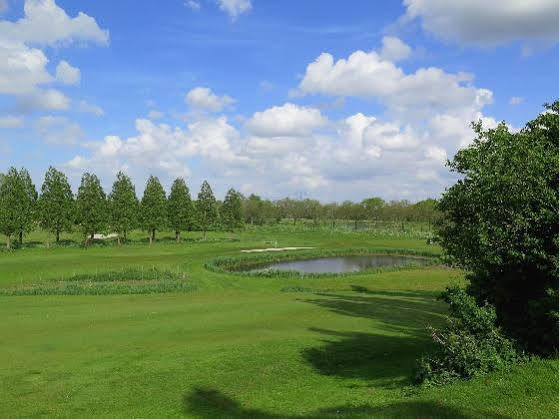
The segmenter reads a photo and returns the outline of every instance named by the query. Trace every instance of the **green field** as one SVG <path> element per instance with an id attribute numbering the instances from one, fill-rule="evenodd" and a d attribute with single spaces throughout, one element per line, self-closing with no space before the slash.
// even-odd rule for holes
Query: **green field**
<path id="1" fill-rule="evenodd" d="M 426 326 L 442 324 L 445 307 L 435 296 L 449 283 L 462 283 L 462 272 L 438 266 L 336 277 L 305 278 L 262 278 L 207 271 L 204 265 L 217 256 L 239 256 L 242 249 L 276 246 L 310 246 L 327 249 L 386 247 L 438 251 L 422 239 L 384 238 L 364 233 L 294 232 L 255 230 L 242 233 L 211 233 L 207 242 L 199 241 L 199 234 L 191 233 L 182 244 L 175 244 L 170 232 L 149 248 L 136 232 L 134 243 L 128 246 L 96 245 L 86 250 L 73 245 L 48 249 L 38 243 L 45 238 L 37 233 L 30 238 L 32 246 L 9 253 L 0 253 L 0 286 L 3 290 L 35 285 L 87 273 L 119 272 L 129 268 L 154 269 L 180 273 L 189 286 L 184 292 L 132 295 L 61 295 L 0 297 L 0 337 L 2 352 L 0 360 L 0 417 L 54 416 L 251 418 L 328 417 L 556 417 L 559 410 L 559 361 L 535 361 L 504 372 L 441 388 L 418 388 L 411 385 L 410 377 L 415 359 L 431 347 Z"/>

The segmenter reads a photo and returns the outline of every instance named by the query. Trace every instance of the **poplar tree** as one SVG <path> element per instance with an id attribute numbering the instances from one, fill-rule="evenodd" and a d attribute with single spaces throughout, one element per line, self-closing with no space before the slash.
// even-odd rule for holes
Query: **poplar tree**
<path id="1" fill-rule="evenodd" d="M 60 237 L 60 233 L 64 231 L 71 231 L 73 222 L 74 208 L 73 194 L 65 174 L 57 170 L 51 166 L 46 172 L 44 181 L 41 190 L 41 194 L 38 203 L 38 217 L 41 227 L 48 231 L 55 234 L 56 239 L 56 243 L 59 243 Z"/>
<path id="2" fill-rule="evenodd" d="M 136 225 L 137 219 L 139 204 L 135 191 L 135 187 L 130 178 L 122 172 L 119 172 L 115 181 L 112 186 L 112 190 L 109 196 L 109 222 L 111 229 L 117 233 L 118 244 L 121 245 L 121 234 L 126 242 L 128 233 Z"/>
<path id="3" fill-rule="evenodd" d="M 107 203 L 106 196 L 96 175 L 88 173 L 84 173 L 82 177 L 76 200 L 76 221 L 85 238 L 85 245 L 87 246 L 90 240 L 94 238 L 94 234 L 101 231 L 106 227 L 107 221 Z"/>
<path id="4" fill-rule="evenodd" d="M 189 189 L 183 178 L 177 178 L 173 183 L 168 200 L 168 211 L 169 225 L 175 230 L 176 240 L 179 243 L 181 231 L 187 230 L 191 224 L 193 212 L 193 207 Z"/>
<path id="5" fill-rule="evenodd" d="M 208 229 L 212 227 L 218 220 L 219 216 L 217 202 L 208 181 L 204 181 L 201 187 L 196 204 L 196 213 L 199 225 L 203 232 L 204 238 L 206 240 Z"/>
<path id="6" fill-rule="evenodd" d="M 38 195 L 29 173 L 25 168 L 21 168 L 18 174 L 18 179 L 19 187 L 21 191 L 18 206 L 19 211 L 18 218 L 18 226 L 19 242 L 21 246 L 23 243 L 23 238 L 24 234 L 33 230 L 36 214 L 37 201 Z"/>
<path id="7" fill-rule="evenodd" d="M 236 228 L 239 228 L 243 226 L 243 217 L 242 198 L 241 194 L 234 189 L 229 189 L 225 198 L 222 205 L 220 213 L 221 217 L 224 227 L 232 231 Z"/>
<path id="8" fill-rule="evenodd" d="M 166 194 L 158 178 L 153 176 L 150 176 L 147 182 L 145 190 L 141 202 L 141 215 L 143 227 L 149 234 L 150 246 L 155 239 L 156 231 L 164 227 L 166 223 Z"/>

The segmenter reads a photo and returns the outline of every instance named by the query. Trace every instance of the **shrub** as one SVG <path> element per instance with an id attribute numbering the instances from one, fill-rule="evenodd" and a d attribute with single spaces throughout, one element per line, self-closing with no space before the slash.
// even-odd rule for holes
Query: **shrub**
<path id="1" fill-rule="evenodd" d="M 524 355 L 518 351 L 516 343 L 505 336 L 502 330 L 497 324 L 497 319 L 495 308 L 488 304 L 481 306 L 477 304 L 475 298 L 467 294 L 465 290 L 457 287 L 448 288 L 440 297 L 450 305 L 450 313 L 447 319 L 447 326 L 441 330 L 429 327 L 436 349 L 432 354 L 422 357 L 418 362 L 414 379 L 418 383 L 441 385 L 457 379 L 467 379 L 490 372 L 507 368 L 525 359 Z"/>

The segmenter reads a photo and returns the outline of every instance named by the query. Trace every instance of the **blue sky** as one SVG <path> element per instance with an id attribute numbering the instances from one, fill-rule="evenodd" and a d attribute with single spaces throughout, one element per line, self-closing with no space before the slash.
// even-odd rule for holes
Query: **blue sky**
<path id="1" fill-rule="evenodd" d="M 140 195 L 148 175 L 156 174 L 167 187 L 178 176 L 185 177 L 194 193 L 207 178 L 220 197 L 230 187 L 274 199 L 284 197 L 312 197 L 327 201 L 363 198 L 377 194 L 387 199 L 419 199 L 440 194 L 453 180 L 443 162 L 472 139 L 468 121 L 480 119 L 489 127 L 504 119 L 515 130 L 542 111 L 542 104 L 556 99 L 556 77 L 559 60 L 556 44 L 559 39 L 559 4 L 554 0 L 493 2 L 477 0 L 304 1 L 230 0 L 103 1 L 67 0 L 0 0 L 0 80 L 0 172 L 11 166 L 28 167 L 38 187 L 49 164 L 66 172 L 75 188 L 84 170 L 96 173 L 108 191 L 117 171 L 124 170 L 133 177 Z"/>

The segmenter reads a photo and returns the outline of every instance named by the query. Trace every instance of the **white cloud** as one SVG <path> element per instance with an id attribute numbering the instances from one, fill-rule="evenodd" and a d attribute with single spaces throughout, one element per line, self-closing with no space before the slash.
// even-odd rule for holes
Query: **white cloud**
<path id="1" fill-rule="evenodd" d="M 37 86 L 47 83 L 52 82 L 53 78 L 46 69 L 48 59 L 41 50 L 17 43 L 12 43 L 3 41 L 0 35 L 0 61 L 2 64 L 0 67 L 0 93 L 5 94 L 27 94 L 33 92 Z"/>
<path id="2" fill-rule="evenodd" d="M 80 83 L 81 78 L 81 74 L 80 69 L 72 66 L 66 61 L 63 60 L 57 65 L 56 70 L 56 78 L 59 82 L 70 85 L 76 85 Z"/>
<path id="3" fill-rule="evenodd" d="M 514 96 L 510 98 L 509 103 L 511 105 L 519 105 L 525 102 L 525 98 L 524 97 Z"/>
<path id="4" fill-rule="evenodd" d="M 62 145 L 69 145 L 77 143 L 85 135 L 78 124 L 64 117 L 54 116 L 43 116 L 36 122 L 36 128 L 39 135 L 49 144 Z"/>
<path id="5" fill-rule="evenodd" d="M 201 7 L 199 1 L 195 0 L 186 0 L 184 4 L 191 9 L 195 11 L 199 11 Z"/>
<path id="6" fill-rule="evenodd" d="M 215 95 L 210 88 L 204 87 L 196 87 L 188 92 L 185 98 L 186 103 L 190 105 L 193 109 L 215 112 L 219 112 L 231 105 L 236 101 L 228 95 L 220 96 Z"/>
<path id="7" fill-rule="evenodd" d="M 473 103 L 480 107 L 492 102 L 492 92 L 485 89 L 478 89 L 471 86 L 472 76 L 464 73 L 450 74 L 437 67 L 421 68 L 414 73 L 407 74 L 392 62 L 385 59 L 375 52 L 356 51 L 347 58 L 335 61 L 331 54 L 323 53 L 312 63 L 308 65 L 304 76 L 298 88 L 299 94 L 313 94 L 318 93 L 336 96 L 352 96 L 377 99 L 395 110 L 406 112 L 412 111 L 431 112 L 445 111 L 470 107 Z"/>
<path id="8" fill-rule="evenodd" d="M 380 54 L 381 58 L 385 60 L 395 62 L 403 60 L 409 57 L 412 51 L 411 47 L 398 38 L 391 36 L 385 36 L 382 41 L 383 45 Z"/>
<path id="9" fill-rule="evenodd" d="M 513 0 L 488 2 L 484 0 L 404 0 L 406 11 L 405 20 L 420 19 L 424 29 L 443 39 L 471 44 L 488 45 L 494 45 L 518 40 L 559 41 L 559 3 L 555 0 Z"/>
<path id="10" fill-rule="evenodd" d="M 447 155 L 446 150 L 440 147 L 436 146 L 427 146 L 425 150 L 425 157 L 430 160 L 432 160 L 436 162 L 441 164 L 445 164 L 448 158 Z"/>
<path id="11" fill-rule="evenodd" d="M 42 90 L 44 89 L 36 89 L 31 95 L 21 96 L 19 101 L 21 109 L 27 112 L 35 110 L 52 110 L 61 111 L 69 109 L 71 101 L 68 97 L 58 90 L 52 89 Z"/>
<path id="12" fill-rule="evenodd" d="M 109 32 L 100 28 L 95 19 L 81 12 L 74 18 L 69 17 L 63 9 L 56 5 L 55 0 L 25 0 L 24 7 L 24 17 L 15 22 L 5 21 L 0 21 L 0 38 L 6 41 L 22 43 L 29 43 L 54 46 L 60 43 L 66 43 L 80 41 L 89 41 L 101 44 L 107 44 L 109 40 Z"/>
<path id="13" fill-rule="evenodd" d="M 24 118 L 20 116 L 7 115 L 7 116 L 0 117 L 0 128 L 18 128 L 22 126 L 23 126 Z"/>
<path id="14" fill-rule="evenodd" d="M 239 16 L 244 13 L 248 12 L 252 7 L 251 0 L 217 0 L 218 3 L 221 10 L 227 13 L 234 20 Z"/>
<path id="15" fill-rule="evenodd" d="M 78 111 L 84 113 L 90 113 L 95 115 L 96 116 L 103 116 L 105 113 L 103 109 L 99 106 L 94 104 L 92 104 L 82 99 L 79 103 L 78 107 Z"/>
<path id="16" fill-rule="evenodd" d="M 311 131 L 326 124 L 327 120 L 318 109 L 297 106 L 291 103 L 284 104 L 286 105 L 273 107 L 262 112 L 256 112 L 249 121 L 245 125 L 252 134 L 263 137 L 300 136 L 308 135 Z"/>
<path id="17" fill-rule="evenodd" d="M 155 110 L 150 110 L 148 114 L 148 118 L 151 120 L 157 120 L 162 118 L 166 115 L 163 112 Z"/>

